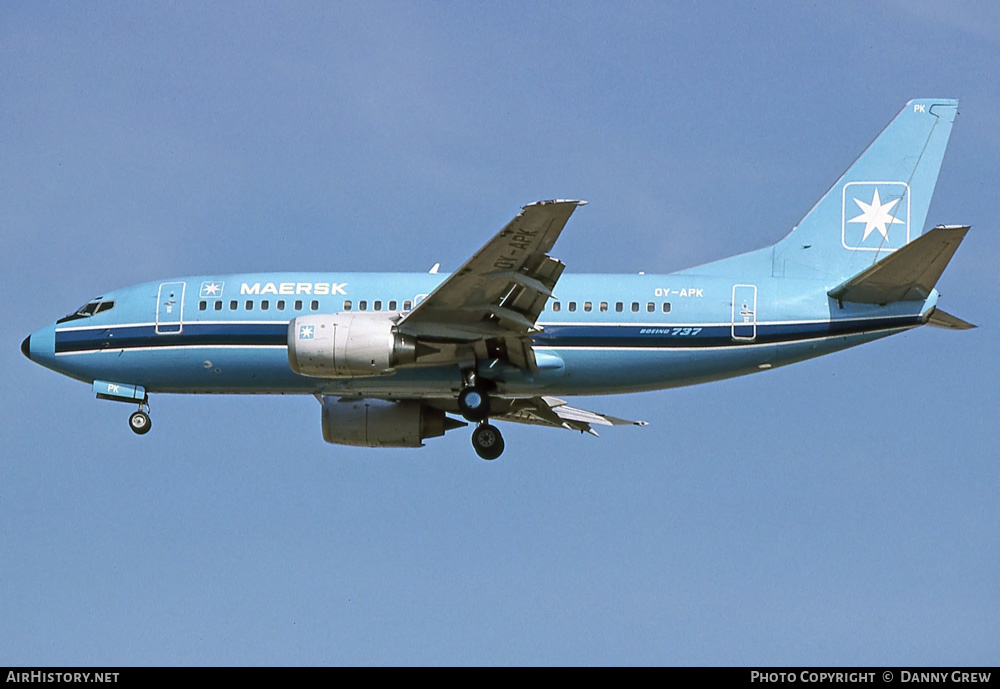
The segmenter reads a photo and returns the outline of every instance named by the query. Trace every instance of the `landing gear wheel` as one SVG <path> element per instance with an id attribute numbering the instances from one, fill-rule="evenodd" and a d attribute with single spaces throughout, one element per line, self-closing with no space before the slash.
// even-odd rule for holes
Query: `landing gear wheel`
<path id="1" fill-rule="evenodd" d="M 132 431 L 139 435 L 143 435 L 150 431 L 151 425 L 151 421 L 147 413 L 140 410 L 133 413 L 129 418 L 129 426 Z"/>
<path id="2" fill-rule="evenodd" d="M 470 421 L 476 422 L 484 420 L 489 416 L 490 410 L 490 401 L 486 391 L 479 387 L 474 386 L 464 388 L 460 393 L 458 397 L 458 404 L 459 410 L 463 417 Z"/>
<path id="3" fill-rule="evenodd" d="M 479 457 L 485 460 L 493 460 L 499 457 L 502 453 L 504 449 L 504 442 L 500 431 L 495 427 L 487 423 L 482 423 L 477 426 L 472 435 L 472 444 Z"/>

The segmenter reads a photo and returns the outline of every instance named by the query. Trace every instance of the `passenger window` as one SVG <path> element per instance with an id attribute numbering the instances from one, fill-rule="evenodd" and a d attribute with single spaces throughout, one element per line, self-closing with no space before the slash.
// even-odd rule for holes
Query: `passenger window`
<path id="1" fill-rule="evenodd" d="M 615 311 L 619 313 L 623 312 L 624 306 L 623 302 L 616 302 L 615 309 Z"/>
<path id="2" fill-rule="evenodd" d="M 405 300 L 403 303 L 403 311 L 407 311 L 411 310 L 412 304 L 410 300 Z"/>
<path id="3" fill-rule="evenodd" d="M 277 310 L 282 311 L 285 309 L 285 301 L 283 300 L 279 300 L 276 305 L 277 309 Z"/>
<path id="4" fill-rule="evenodd" d="M 367 309 L 367 300 L 360 300 L 359 303 L 359 310 L 362 311 L 366 311 Z"/>
<path id="5" fill-rule="evenodd" d="M 388 303 L 388 310 L 391 311 L 396 311 L 397 309 L 397 301 L 395 300 L 390 300 Z"/>
<path id="6" fill-rule="evenodd" d="M 662 305 L 662 309 L 663 313 L 670 313 L 671 311 L 671 304 L 668 302 L 664 302 Z"/>
<path id="7" fill-rule="evenodd" d="M 222 304 L 221 299 L 220 301 L 216 301 L 214 304 L 214 308 L 217 312 L 222 310 Z"/>
<path id="8" fill-rule="evenodd" d="M 207 305 L 206 301 L 200 301 L 199 304 L 199 310 L 201 311 L 205 311 L 207 307 Z"/>
<path id="9" fill-rule="evenodd" d="M 253 310 L 253 301 L 248 299 L 245 303 L 245 308 L 248 312 Z"/>
<path id="10" fill-rule="evenodd" d="M 655 303 L 651 302 L 647 302 L 647 312 L 651 313 L 655 312 Z"/>
<path id="11" fill-rule="evenodd" d="M 348 312 L 352 310 L 352 301 L 350 300 L 344 300 L 343 311 Z"/>
<path id="12" fill-rule="evenodd" d="M 318 300 L 312 300 L 310 306 L 311 310 L 313 311 L 317 311 L 319 307 L 319 303 Z"/>
<path id="13" fill-rule="evenodd" d="M 561 303 L 557 301 L 552 303 L 552 311 L 555 312 L 559 312 L 561 309 Z"/>
<path id="14" fill-rule="evenodd" d="M 575 312 L 576 310 L 576 302 L 572 301 L 570 301 L 568 306 L 568 310 L 571 312 Z"/>
<path id="15" fill-rule="evenodd" d="M 586 312 L 591 312 L 592 310 L 592 302 L 588 301 L 586 301 L 583 306 L 583 310 Z"/>
<path id="16" fill-rule="evenodd" d="M 600 312 L 604 313 L 608 311 L 608 303 L 606 302 L 600 302 L 600 307 L 599 305 Z"/>
<path id="17" fill-rule="evenodd" d="M 265 310 L 265 311 L 269 309 L 269 300 L 262 300 L 261 305 L 261 310 Z"/>
<path id="18" fill-rule="evenodd" d="M 373 302 L 373 310 L 376 311 L 381 311 L 382 307 L 382 302 L 381 300 L 377 300 Z"/>
<path id="19" fill-rule="evenodd" d="M 231 311 L 233 311 L 237 310 L 238 306 L 238 302 L 235 300 L 231 300 L 230 303 L 229 307 Z M 221 307 L 221 303 L 220 301 L 220 305 Z"/>
<path id="20" fill-rule="evenodd" d="M 634 314 L 639 312 L 639 303 L 637 302 L 632 302 L 631 305 L 631 310 Z"/>
<path id="21" fill-rule="evenodd" d="M 300 311 L 303 307 L 303 304 L 302 300 L 296 300 L 294 303 L 294 310 Z"/>

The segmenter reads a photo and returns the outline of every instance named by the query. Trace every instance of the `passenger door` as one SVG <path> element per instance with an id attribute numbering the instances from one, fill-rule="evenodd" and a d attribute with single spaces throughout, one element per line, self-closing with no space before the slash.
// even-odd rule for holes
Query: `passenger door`
<path id="1" fill-rule="evenodd" d="M 183 307 L 186 282 L 170 282 L 161 284 L 158 291 L 155 330 L 156 334 L 172 334 L 181 333 L 183 326 Z"/>

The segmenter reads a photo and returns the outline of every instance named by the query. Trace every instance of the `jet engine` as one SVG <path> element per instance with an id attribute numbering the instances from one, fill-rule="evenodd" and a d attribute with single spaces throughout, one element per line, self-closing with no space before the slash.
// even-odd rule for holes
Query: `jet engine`
<path id="1" fill-rule="evenodd" d="M 444 411 L 432 408 L 415 401 L 390 402 L 376 399 L 340 400 L 334 397 L 323 397 L 322 426 L 324 439 L 327 443 L 369 447 L 421 447 L 423 439 L 442 436 L 446 431 L 466 424 L 447 417 Z"/>
<path id="2" fill-rule="evenodd" d="M 335 314 L 299 316 L 290 322 L 287 334 L 288 356 L 291 369 L 302 375 L 327 378 L 344 378 L 393 374 L 397 366 L 414 363 L 416 359 L 416 339 L 397 332 L 395 325 L 384 314 L 370 313 L 339 313 Z"/>

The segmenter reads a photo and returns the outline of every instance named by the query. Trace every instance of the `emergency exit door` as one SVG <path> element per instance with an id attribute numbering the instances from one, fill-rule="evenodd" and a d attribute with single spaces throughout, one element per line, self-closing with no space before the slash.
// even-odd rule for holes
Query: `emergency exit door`
<path id="1" fill-rule="evenodd" d="M 756 325 L 757 289 L 755 285 L 734 285 L 732 300 L 732 339 L 740 341 L 752 341 L 756 339 Z"/>

